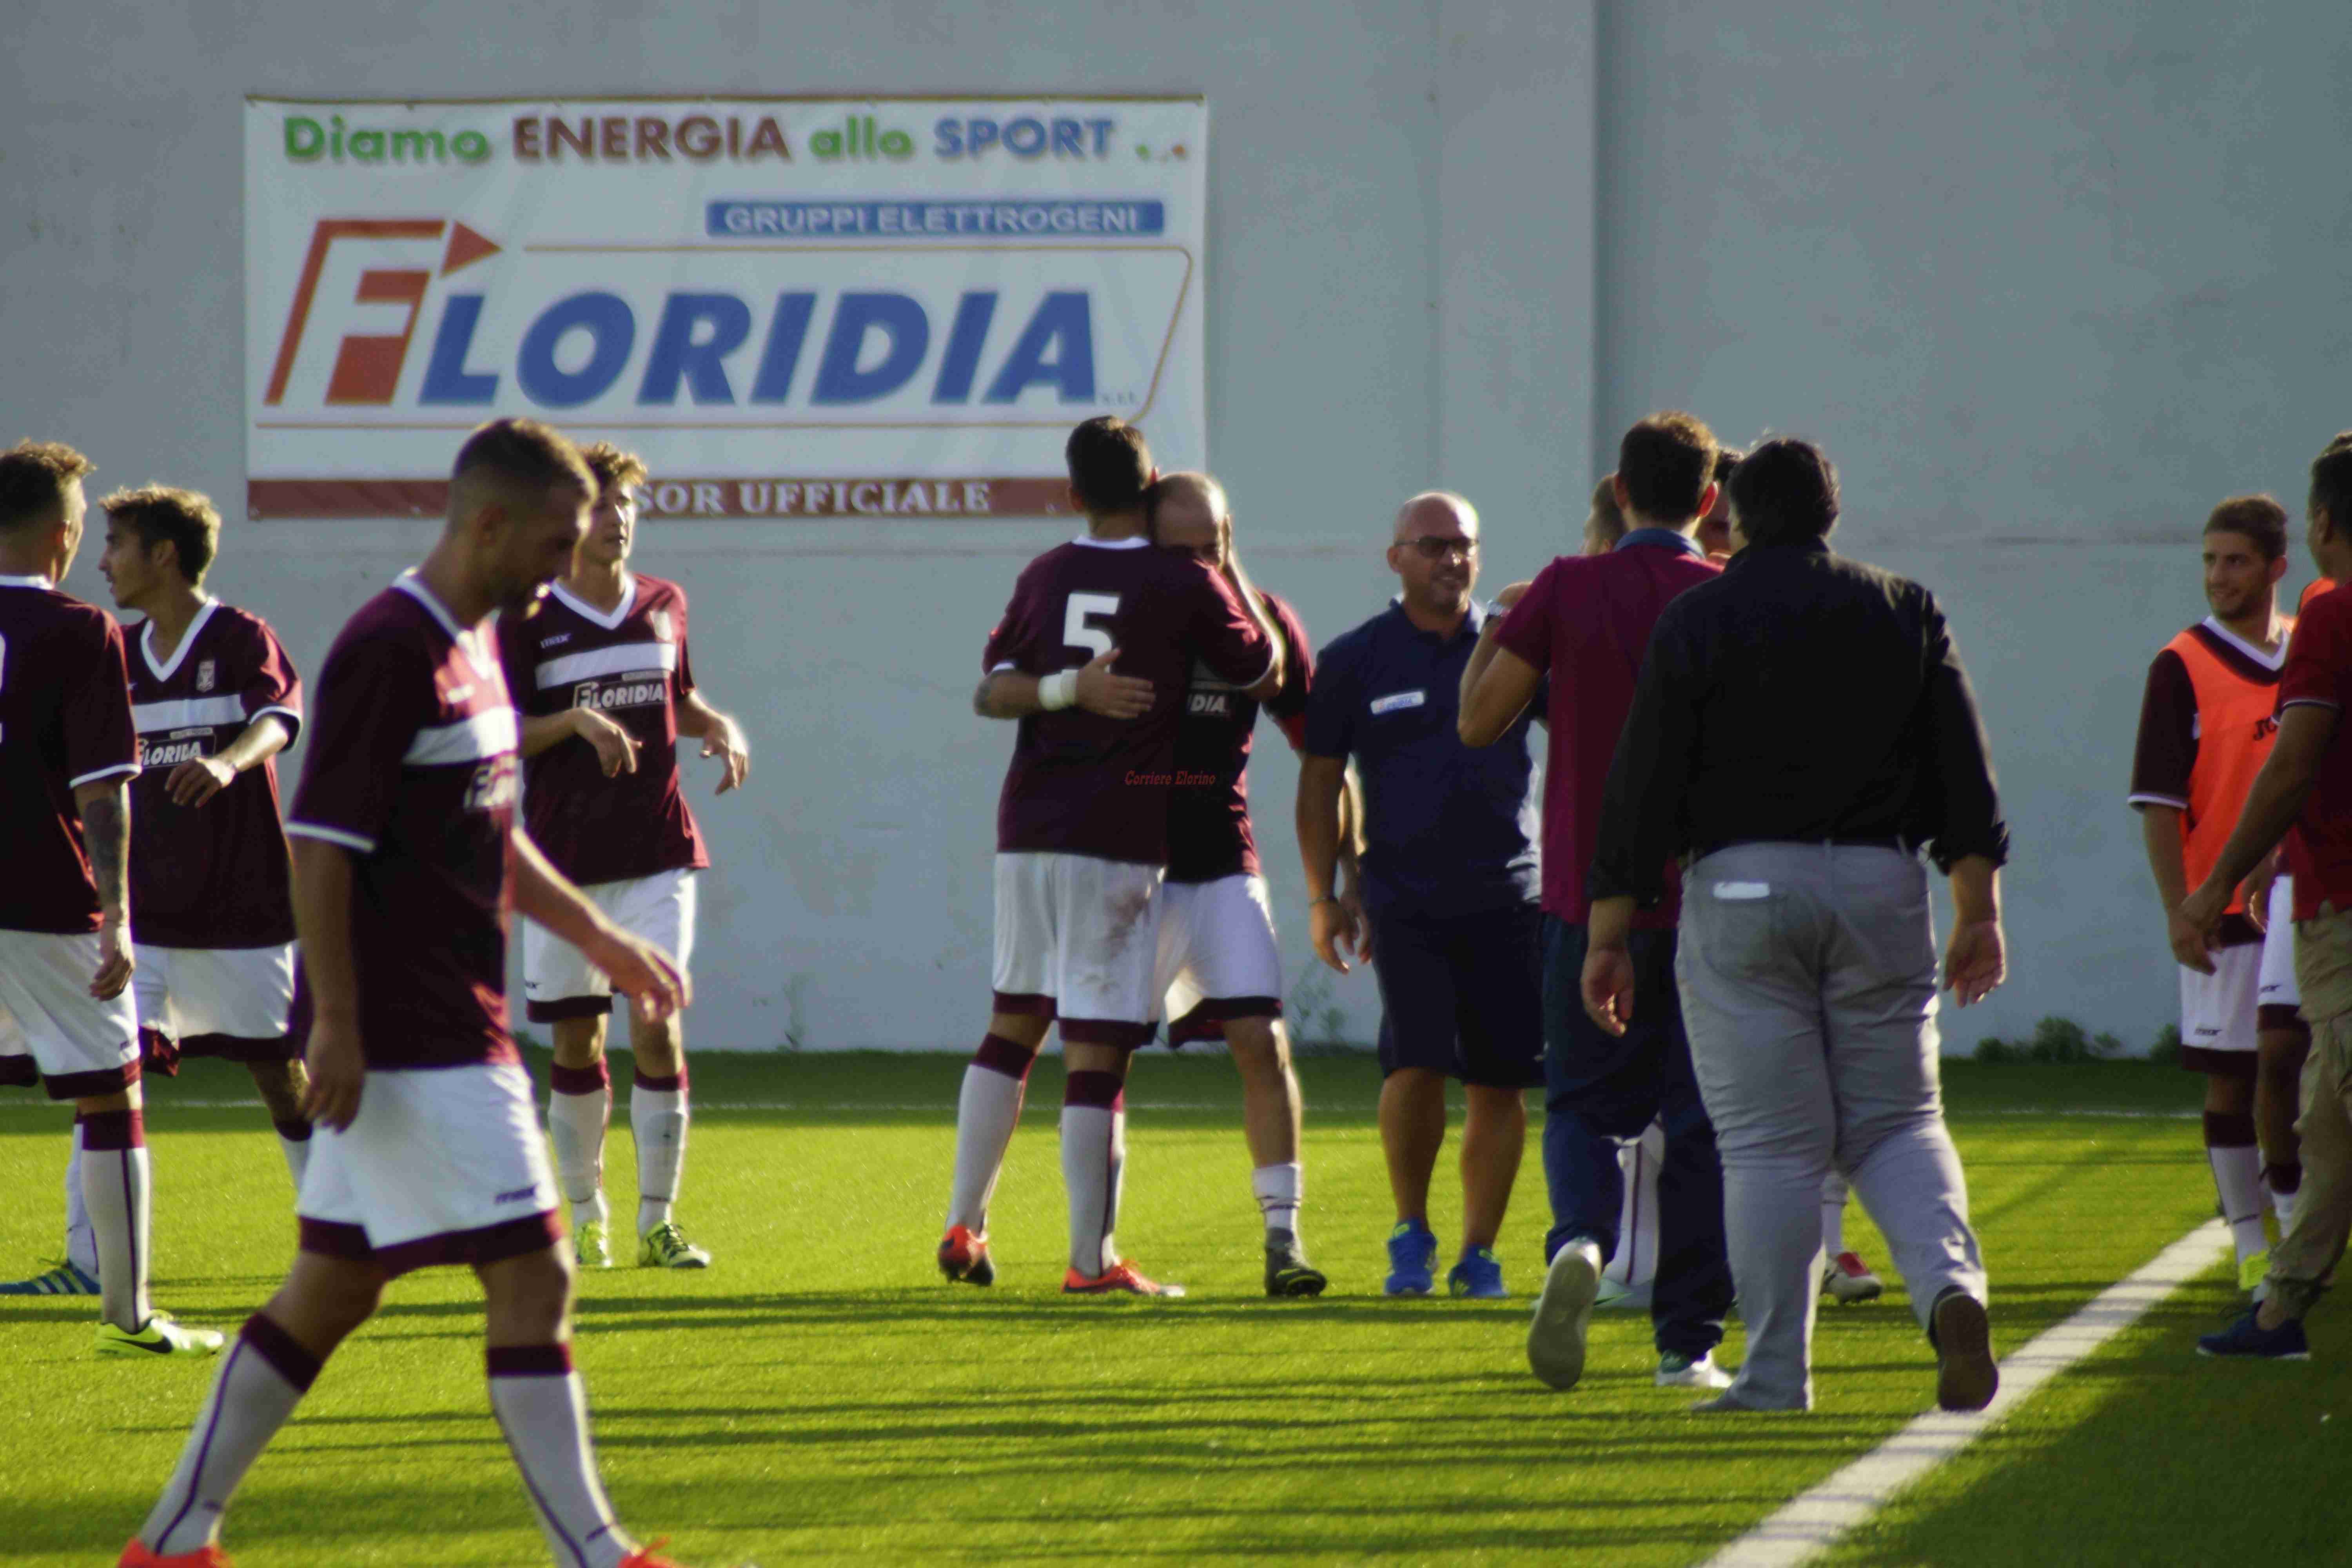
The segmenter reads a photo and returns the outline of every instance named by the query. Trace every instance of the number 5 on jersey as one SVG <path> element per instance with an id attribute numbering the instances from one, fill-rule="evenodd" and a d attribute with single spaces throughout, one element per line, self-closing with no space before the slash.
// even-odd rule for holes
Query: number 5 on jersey
<path id="1" fill-rule="evenodd" d="M 1109 626 L 1094 624 L 1097 616 L 1107 621 L 1117 616 L 1121 601 L 1118 595 L 1074 593 L 1066 600 L 1063 639 L 1067 647 L 1089 650 L 1089 658 L 1111 653 L 1116 646 Z"/>

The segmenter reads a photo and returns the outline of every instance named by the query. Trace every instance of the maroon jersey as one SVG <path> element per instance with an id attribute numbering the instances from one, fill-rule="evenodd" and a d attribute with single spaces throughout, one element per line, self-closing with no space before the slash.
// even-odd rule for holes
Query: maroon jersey
<path id="1" fill-rule="evenodd" d="M 525 817 L 528 833 L 554 866 L 578 885 L 595 884 L 709 865 L 707 850 L 682 792 L 677 762 L 677 706 L 695 688 L 688 654 L 688 599 L 677 584 L 654 577 L 625 576 L 621 603 L 608 615 L 556 585 L 531 618 L 500 617 L 499 637 L 507 680 L 520 712 L 528 719 L 557 714 L 575 707 L 593 708 L 627 731 L 639 745 L 635 770 L 607 778 L 588 743 L 569 738 L 526 761 Z"/>
<path id="2" fill-rule="evenodd" d="M 1175 882 L 1205 882 L 1237 875 L 1256 875 L 1261 870 L 1250 821 L 1245 773 L 1260 704 L 1242 688 L 1221 679 L 1196 658 L 1174 747 L 1177 780 L 1171 794 L 1167 879 Z M 1312 677 L 1312 657 L 1307 634 L 1293 606 L 1262 589 L 1259 595 L 1286 643 L 1286 674 L 1279 690 L 1264 704 L 1297 748 L 1303 741 L 1305 710 Z"/>
<path id="3" fill-rule="evenodd" d="M 364 1061 L 370 1069 L 448 1067 L 519 1059 L 509 1031 L 505 994 L 509 842 L 520 778 L 516 722 L 489 631 L 462 628 L 413 574 L 362 605 L 335 641 L 319 675 L 309 748 L 286 831 L 347 847 L 355 857 L 352 926 Z M 298 967 L 297 1032 L 309 1016 L 307 984 Z"/>
<path id="4" fill-rule="evenodd" d="M 138 772 L 122 633 L 106 612 L 56 590 L 46 577 L 0 576 L 0 818 L 7 824 L 6 875 L 0 877 L 0 930 L 77 934 L 99 930 L 101 908 L 73 794 L 78 786 Z"/>
<path id="5" fill-rule="evenodd" d="M 1083 538 L 1044 553 L 1023 571 L 1003 618 L 989 638 L 983 666 L 1042 677 L 1078 667 L 1115 647 L 1118 672 L 1150 680 L 1156 691 L 1151 710 L 1141 719 L 1119 721 L 1072 707 L 1023 718 L 1000 800 L 998 850 L 1061 852 L 1139 864 L 1164 864 L 1177 726 L 1195 659 L 1216 677 L 1244 688 L 1263 679 L 1271 666 L 1272 646 L 1221 574 L 1191 552 L 1159 549 L 1139 539 L 1108 541 Z"/>
<path id="6" fill-rule="evenodd" d="M 294 940 L 288 852 L 280 822 L 275 758 L 244 772 L 198 808 L 174 804 L 166 786 L 181 763 L 215 755 L 264 714 L 278 716 L 291 738 L 301 725 L 301 687 L 289 656 L 266 623 L 247 613 L 207 600 L 167 659 L 156 657 L 152 623 L 142 628 L 130 669 L 132 709 L 142 773 L 132 787 L 131 927 L 135 942 L 181 948 L 248 948 L 282 945 Z"/>

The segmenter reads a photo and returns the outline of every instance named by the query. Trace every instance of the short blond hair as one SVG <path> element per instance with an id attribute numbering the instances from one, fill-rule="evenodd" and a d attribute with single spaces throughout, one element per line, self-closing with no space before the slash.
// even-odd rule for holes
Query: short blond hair
<path id="1" fill-rule="evenodd" d="M 599 441 L 581 447 L 580 454 L 596 481 L 599 493 L 616 489 L 625 491 L 644 484 L 649 479 L 649 468 L 641 458 L 609 442 Z"/>

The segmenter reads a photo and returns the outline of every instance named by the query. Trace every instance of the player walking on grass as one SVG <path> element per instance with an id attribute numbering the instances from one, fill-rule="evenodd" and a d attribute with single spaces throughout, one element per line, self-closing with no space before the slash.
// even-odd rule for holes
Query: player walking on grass
<path id="1" fill-rule="evenodd" d="M 307 1109 L 320 1128 L 301 1189 L 299 1254 L 284 1285 L 239 1332 L 160 1500 L 120 1560 L 126 1568 L 210 1568 L 226 1563 L 216 1542 L 233 1492 L 344 1339 L 373 1313 L 387 1280 L 421 1266 L 470 1265 L 485 1288 L 489 1400 L 558 1563 L 568 1568 L 656 1568 L 662 1562 L 620 1531 L 598 1478 L 570 1344 L 571 1265 L 561 1237 L 552 1175 L 505 1016 L 507 901 L 582 948 L 646 1010 L 659 1016 L 685 1004 L 688 984 L 665 953 L 617 927 L 547 864 L 516 820 L 518 727 L 496 657 L 492 614 L 520 611 L 565 568 L 584 528 L 595 485 L 572 446 L 548 426 L 513 419 L 480 427 L 457 456 L 446 531 L 422 565 L 359 609 L 330 651 L 319 679 L 311 739 L 292 814 L 293 892 L 309 1022 Z"/>
<path id="2" fill-rule="evenodd" d="M 1302 1203 L 1301 1098 L 1281 1015 L 1282 970 L 1268 889 L 1255 846 L 1245 776 L 1260 703 L 1196 662 L 1192 669 L 1175 748 L 1177 782 L 1170 795 L 1168 858 L 1154 993 L 1164 996 L 1171 1046 L 1223 1036 L 1243 1081 L 1244 1132 L 1253 1166 L 1252 1187 L 1265 1223 L 1265 1288 L 1269 1298 L 1318 1296 L 1328 1281 L 1306 1258 L 1298 1226 Z M 1152 538 L 1161 548 L 1192 552 L 1223 570 L 1232 552 L 1232 518 L 1223 488 L 1204 474 L 1179 473 L 1160 479 L 1147 498 Z M 1282 688 L 1263 705 L 1296 747 L 1301 742 L 1312 667 L 1311 648 L 1296 610 L 1269 592 L 1256 591 L 1260 607 L 1280 634 L 1286 668 Z"/>
<path id="3" fill-rule="evenodd" d="M 988 1285 L 995 1275 L 985 1236 L 988 1204 L 1020 1110 L 1026 1077 L 1048 1026 L 1058 1021 L 1067 1074 L 1060 1135 L 1071 1232 L 1066 1292 L 1175 1294 L 1119 1258 L 1113 1241 L 1124 1156 L 1124 1084 L 1129 1054 L 1153 1035 L 1155 966 L 1178 722 L 1193 662 L 1257 701 L 1277 694 L 1285 669 L 1281 647 L 1236 560 L 1223 573 L 1189 552 L 1156 549 L 1149 541 L 1144 493 L 1157 477 L 1140 430 L 1107 416 L 1080 424 L 1066 447 L 1073 504 L 1088 517 L 1087 533 L 1032 561 L 988 642 L 975 712 L 1021 721 L 998 809 L 992 1016 L 960 1092 L 954 1176 L 939 1265 L 949 1279 Z"/>
<path id="4" fill-rule="evenodd" d="M 2147 857 L 2168 929 L 2182 900 L 2212 869 L 2278 731 L 2275 710 L 2292 622 L 2276 614 L 2276 585 L 2286 570 L 2286 517 L 2267 495 L 2226 500 L 2211 512 L 2202 532 L 2203 584 L 2211 615 L 2168 642 L 2148 670 L 2128 801 L 2140 814 Z M 2169 939 L 2181 967 L 2181 1065 L 2206 1076 L 2203 1128 L 2207 1157 L 2234 1245 L 2242 1289 L 2254 1289 L 2267 1268 L 2263 1158 L 2258 1138 L 2260 986 L 2266 938 L 2241 894 L 2232 893 L 2210 957 L 2174 929 Z"/>
<path id="5" fill-rule="evenodd" d="M 687 963 L 694 938 L 696 873 L 710 860 L 681 787 L 677 748 L 681 734 L 703 741 L 702 755 L 722 759 L 719 795 L 740 786 L 749 774 L 749 751 L 736 721 L 710 707 L 698 692 L 688 653 L 688 596 L 677 584 L 628 571 L 646 466 L 635 456 L 601 442 L 581 451 L 598 486 L 589 530 L 568 570 L 530 619 L 505 619 L 499 631 L 507 679 L 520 714 L 527 829 L 550 861 L 614 922 Z M 577 1262 L 609 1268 L 608 1207 L 602 1185 L 604 1139 L 614 1100 L 604 1047 L 614 984 L 583 953 L 534 922 L 522 931 L 528 1017 L 552 1026 L 554 1054 L 548 1116 L 559 1178 L 571 1206 Z M 681 1016 L 629 1015 L 634 1075 L 629 1110 L 638 1163 L 637 1264 L 645 1268 L 706 1268 L 710 1254 L 688 1242 L 674 1216 L 690 1124 Z"/>
<path id="6" fill-rule="evenodd" d="M 63 444 L 25 442 L 0 455 L 0 816 L 8 825 L 6 874 L 0 877 L 0 1083 L 41 1084 L 51 1100 L 73 1100 L 78 1114 L 80 1187 L 94 1236 L 100 1309 L 97 1350 L 131 1355 L 213 1354 L 223 1343 L 218 1332 L 181 1327 L 149 1304 L 151 1172 L 143 1131 L 129 911 L 127 784 L 140 770 L 121 631 L 106 613 L 57 590 L 81 542 L 86 506 L 80 480 L 92 465 Z"/>

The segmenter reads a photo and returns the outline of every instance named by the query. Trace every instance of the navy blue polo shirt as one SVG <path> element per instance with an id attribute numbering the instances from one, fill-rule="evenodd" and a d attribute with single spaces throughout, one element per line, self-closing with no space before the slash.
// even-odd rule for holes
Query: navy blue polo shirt
<path id="1" fill-rule="evenodd" d="M 1483 749 L 1465 746 L 1456 731 L 1460 681 L 1489 609 L 1475 601 L 1463 623 L 1449 638 L 1415 627 L 1398 603 L 1333 641 L 1318 657 L 1307 702 L 1303 749 L 1311 755 L 1355 760 L 1365 795 L 1363 886 L 1368 912 L 1433 919 L 1473 914 L 1538 901 L 1540 883 L 1528 728 L 1548 700 L 1542 692 L 1501 738 Z"/>

